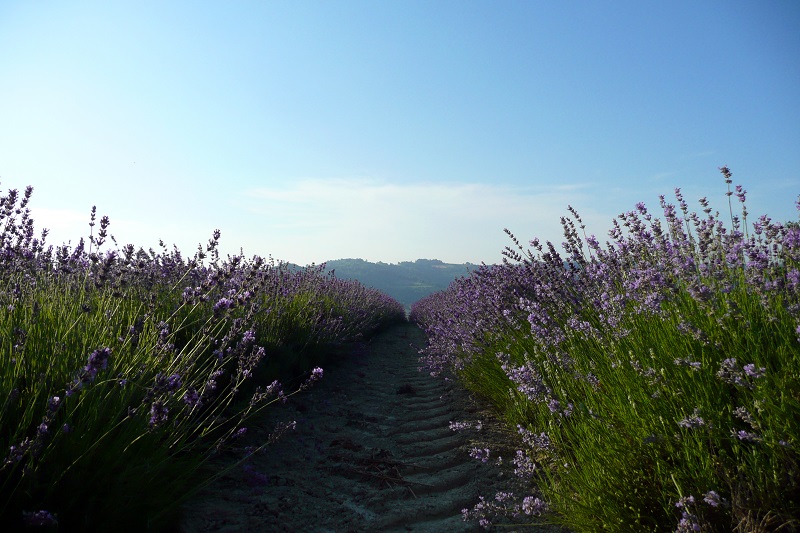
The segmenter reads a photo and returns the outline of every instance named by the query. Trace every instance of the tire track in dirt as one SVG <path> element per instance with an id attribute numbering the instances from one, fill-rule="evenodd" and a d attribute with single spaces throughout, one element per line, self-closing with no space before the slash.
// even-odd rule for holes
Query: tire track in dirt
<path id="1" fill-rule="evenodd" d="M 184 506 L 185 516 L 180 530 L 189 533 L 216 531 L 299 531 L 308 532 L 387 531 L 443 532 L 478 531 L 477 524 L 462 521 L 461 509 L 475 505 L 480 494 L 491 498 L 497 490 L 508 490 L 510 480 L 509 467 L 483 464 L 469 457 L 470 438 L 485 437 L 479 433 L 450 431 L 449 422 L 475 418 L 479 407 L 462 389 L 418 371 L 418 349 L 425 344 L 424 334 L 415 325 L 403 324 L 389 329 L 347 354 L 341 354 L 326 365 L 324 379 L 307 392 L 293 397 L 286 406 L 274 409 L 247 434 L 253 445 L 264 439 L 277 421 L 297 420 L 297 429 L 242 466 L 234 468 Z"/>

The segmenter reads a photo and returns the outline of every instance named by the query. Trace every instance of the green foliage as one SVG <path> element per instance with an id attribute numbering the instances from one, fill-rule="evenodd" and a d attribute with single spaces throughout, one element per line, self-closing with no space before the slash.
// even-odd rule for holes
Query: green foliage
<path id="1" fill-rule="evenodd" d="M 520 424 L 535 431 L 546 430 L 555 449 L 541 489 L 558 513 L 561 524 L 578 531 L 662 531 L 682 514 L 673 505 L 684 494 L 699 496 L 711 491 L 730 495 L 734 526 L 770 509 L 776 524 L 800 515 L 800 473 L 796 448 L 800 443 L 800 362 L 794 319 L 778 301 L 764 302 L 741 286 L 727 294 L 723 304 L 701 305 L 685 291 L 679 291 L 672 302 L 664 306 L 665 318 L 658 320 L 631 313 L 622 327 L 631 333 L 621 338 L 610 335 L 597 339 L 575 332 L 562 344 L 546 352 L 533 338 L 517 334 L 511 326 L 459 373 L 466 386 L 491 400 L 513 425 Z M 521 394 L 509 394 L 513 386 L 494 355 L 510 348 L 515 362 L 540 368 L 554 399 L 573 410 L 568 416 L 555 416 L 547 404 L 527 402 Z M 741 385 L 720 380 L 718 373 L 725 359 L 766 369 L 763 377 L 748 379 L 745 373 Z M 679 423 L 696 415 L 703 421 L 702 426 L 686 428 Z M 697 327 L 696 337 L 686 335 L 678 326 L 689 322 Z M 738 430 L 758 435 L 753 442 L 736 438 Z M 699 363 L 697 368 L 676 364 L 675 359 L 688 358 Z M 748 424 L 735 414 L 742 407 L 754 420 Z M 551 364 L 554 357 L 567 355 L 571 365 Z M 580 377 L 591 374 L 597 379 L 596 384 Z M 707 508 L 707 525 L 716 509 Z"/>

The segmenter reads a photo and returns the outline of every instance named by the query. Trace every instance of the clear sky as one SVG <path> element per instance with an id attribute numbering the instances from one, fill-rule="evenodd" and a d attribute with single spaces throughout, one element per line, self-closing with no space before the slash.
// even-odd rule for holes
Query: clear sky
<path id="1" fill-rule="evenodd" d="M 222 232 L 222 252 L 269 256 L 302 264 L 349 257 L 388 262 L 427 258 L 453 262 L 498 262 L 508 241 L 502 230 L 508 226 L 523 243 L 535 237 L 562 242 L 559 219 L 570 203 L 581 212 L 590 232 L 604 237 L 614 216 L 641 201 L 656 210 L 659 196 L 680 186 L 694 207 L 702 195 L 726 213 L 725 185 L 717 167 L 728 165 L 747 190 L 751 218 L 766 213 L 778 220 L 797 219 L 794 203 L 800 189 L 800 1 L 780 1 L 420 1 L 37 1 L 0 3 L 0 185 L 4 190 L 34 185 L 32 208 L 38 227 L 49 227 L 53 245 L 87 236 L 91 205 L 111 218 L 110 230 L 120 243 L 155 248 L 160 238 L 189 254 L 218 227 Z"/>

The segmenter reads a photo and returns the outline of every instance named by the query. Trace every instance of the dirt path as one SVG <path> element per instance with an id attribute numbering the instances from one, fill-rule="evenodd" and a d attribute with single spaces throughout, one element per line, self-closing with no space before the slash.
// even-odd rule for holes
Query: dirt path
<path id="1" fill-rule="evenodd" d="M 469 457 L 468 450 L 475 445 L 470 439 L 485 439 L 493 424 L 485 424 L 481 432 L 453 432 L 448 422 L 477 419 L 479 408 L 463 391 L 417 370 L 418 349 L 424 344 L 424 334 L 414 325 L 400 325 L 380 334 L 348 355 L 326 365 L 324 379 L 305 393 L 293 397 L 286 406 L 271 410 L 261 429 L 251 428 L 249 439 L 263 439 L 275 422 L 297 420 L 297 428 L 262 454 L 254 456 L 247 465 L 235 468 L 185 506 L 186 515 L 181 529 L 187 533 L 215 531 L 293 531 L 313 532 L 382 531 L 451 532 L 479 530 L 476 524 L 462 521 L 461 509 L 475 505 L 480 494 L 490 498 L 499 490 L 508 490 L 513 468 L 507 460 L 502 468 L 492 462 L 482 463 Z"/>

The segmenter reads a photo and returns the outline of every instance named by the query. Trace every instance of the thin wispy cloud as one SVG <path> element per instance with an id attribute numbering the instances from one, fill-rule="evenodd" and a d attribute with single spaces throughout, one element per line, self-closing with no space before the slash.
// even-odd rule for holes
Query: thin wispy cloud
<path id="1" fill-rule="evenodd" d="M 421 257 L 436 258 L 451 262 L 495 262 L 500 260 L 502 250 L 509 242 L 502 229 L 508 227 L 524 240 L 535 236 L 560 242 L 560 216 L 565 215 L 568 203 L 586 203 L 576 191 L 589 190 L 586 184 L 564 184 L 534 192 L 515 187 L 475 183 L 450 184 L 432 183 L 401 184 L 361 179 L 299 180 L 284 187 L 251 189 L 246 194 L 247 208 L 253 216 L 254 225 L 270 234 L 268 241 L 278 250 L 298 245 L 298 241 L 307 242 L 309 251 L 306 258 L 330 259 L 348 257 L 388 261 L 410 260 Z M 584 207 L 584 219 L 602 218 L 594 209 Z M 415 257 L 408 257 L 408 249 L 415 250 Z"/>
<path id="2" fill-rule="evenodd" d="M 654 181 L 658 182 L 663 181 L 668 178 L 675 176 L 675 172 L 669 171 L 660 172 L 652 175 L 648 178 L 648 181 Z"/>
<path id="3" fill-rule="evenodd" d="M 680 159 L 685 160 L 710 157 L 710 156 L 715 155 L 716 152 L 712 150 L 704 150 L 683 155 Z"/>
<path id="4" fill-rule="evenodd" d="M 577 183 L 573 184 L 567 184 L 553 185 L 549 187 L 539 189 L 543 192 L 547 190 L 561 192 L 567 192 L 583 190 L 587 189 L 593 186 L 592 184 L 588 183 Z"/>

